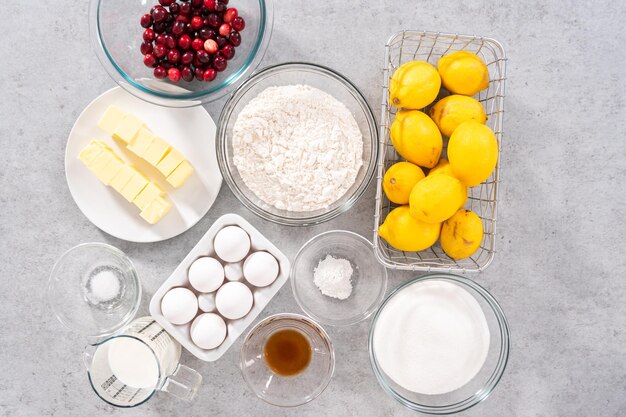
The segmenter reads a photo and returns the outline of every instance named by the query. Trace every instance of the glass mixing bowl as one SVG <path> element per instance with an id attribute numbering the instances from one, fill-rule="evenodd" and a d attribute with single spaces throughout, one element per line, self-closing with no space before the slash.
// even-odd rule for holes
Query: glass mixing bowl
<path id="1" fill-rule="evenodd" d="M 153 75 L 153 70 L 144 65 L 140 49 L 144 29 L 140 25 L 140 17 L 149 12 L 153 5 L 158 4 L 157 0 L 90 0 L 90 33 L 93 47 L 98 58 L 109 75 L 123 88 L 130 93 L 142 99 L 155 104 L 171 107 L 189 107 L 215 100 L 230 92 L 257 67 L 264 54 L 270 39 L 273 25 L 273 11 L 272 0 L 239 0 L 229 3 L 229 7 L 235 7 L 246 22 L 245 28 L 241 33 L 242 43 L 236 49 L 236 53 L 233 59 L 229 60 L 227 68 L 212 82 L 202 82 L 195 80 L 191 82 L 181 81 L 175 86 L 166 80 L 156 79 Z"/>
<path id="2" fill-rule="evenodd" d="M 240 368 L 244 379 L 252 391 L 261 399 L 270 404 L 283 407 L 294 407 L 310 402 L 322 393 L 328 385 L 334 372 L 335 364 L 334 350 L 330 339 L 324 330 L 309 318 L 296 314 L 283 313 L 270 316 L 258 323 L 247 335 L 242 346 L 240 356 Z M 298 331 L 306 337 L 311 345 L 312 355 L 309 364 L 302 372 L 292 376 L 282 376 L 272 371 L 265 362 L 264 355 L 264 346 L 270 336 L 278 331 L 287 329 Z"/>
<path id="3" fill-rule="evenodd" d="M 360 91 L 348 80 L 338 73 L 328 68 L 308 63 L 285 63 L 263 69 L 244 82 L 229 99 L 225 105 L 219 118 L 216 144 L 218 163 L 224 179 L 240 202 L 258 216 L 276 223 L 294 226 L 306 226 L 327 221 L 350 209 L 364 193 L 372 178 L 376 163 L 378 148 L 378 137 L 376 124 L 372 111 Z M 232 131 L 240 111 L 254 98 L 268 87 L 290 85 L 305 84 L 319 89 L 333 96 L 350 110 L 360 129 L 363 139 L 363 164 L 352 187 L 337 201 L 325 209 L 307 212 L 297 212 L 278 209 L 262 201 L 246 186 L 233 162 Z"/>
<path id="4" fill-rule="evenodd" d="M 493 296 L 485 289 L 470 279 L 459 276 L 446 274 L 430 274 L 415 278 L 401 285 L 389 294 L 374 316 L 369 336 L 369 351 L 372 368 L 380 385 L 388 394 L 407 408 L 423 413 L 437 415 L 445 415 L 461 412 L 481 402 L 489 396 L 500 380 L 507 365 L 510 345 L 509 336 L 509 327 L 503 311 Z M 407 390 L 393 381 L 379 366 L 374 348 L 374 337 L 379 316 L 389 302 L 393 298 L 404 289 L 418 282 L 430 280 L 447 281 L 457 285 L 469 292 L 476 300 L 482 309 L 487 322 L 490 334 L 490 343 L 487 357 L 480 371 L 466 384 L 457 390 L 443 394 L 433 395 L 420 394 Z"/>
<path id="5" fill-rule="evenodd" d="M 89 338 L 100 338 L 111 334 L 125 326 L 133 319 L 139 307 L 141 296 L 141 286 L 135 269 L 130 259 L 119 249 L 104 243 L 84 243 L 69 249 L 56 262 L 51 271 L 48 286 L 48 301 L 59 321 L 69 329 Z"/>
<path id="6" fill-rule="evenodd" d="M 320 323 L 337 326 L 344 326 L 354 324 L 364 320 L 372 314 L 382 301 L 386 290 L 387 278 L 387 271 L 376 259 L 373 252 L 373 245 L 365 238 L 355 233 L 342 230 L 323 232 L 304 244 L 296 256 L 291 269 L 291 278 L 292 288 L 296 301 L 305 313 Z M 324 259 L 327 255 L 348 260 L 353 268 L 353 274 L 351 278 L 352 292 L 347 299 L 341 300 L 323 295 L 313 281 L 314 271 L 320 260 Z"/>

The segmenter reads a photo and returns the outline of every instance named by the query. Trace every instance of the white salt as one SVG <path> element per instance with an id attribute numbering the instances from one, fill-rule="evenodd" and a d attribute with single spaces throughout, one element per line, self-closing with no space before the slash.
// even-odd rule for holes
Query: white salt
<path id="1" fill-rule="evenodd" d="M 320 260 L 317 266 L 314 270 L 314 283 L 323 295 L 341 300 L 347 299 L 350 295 L 352 291 L 352 286 L 351 279 L 353 272 L 352 266 L 348 260 L 336 258 L 328 254 L 323 260 Z"/>
<path id="2" fill-rule="evenodd" d="M 91 302 L 97 304 L 113 300 L 119 295 L 121 286 L 119 276 L 114 272 L 107 269 L 101 269 L 92 276 L 89 282 L 89 290 L 87 294 L 88 297 Z"/>

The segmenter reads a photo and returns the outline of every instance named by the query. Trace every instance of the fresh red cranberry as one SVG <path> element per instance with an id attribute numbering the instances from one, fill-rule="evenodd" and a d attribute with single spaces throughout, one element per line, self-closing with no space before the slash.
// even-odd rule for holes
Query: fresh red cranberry
<path id="1" fill-rule="evenodd" d="M 163 79 L 167 76 L 167 72 L 165 68 L 162 66 L 156 66 L 158 67 L 154 68 L 154 74 L 155 78 L 159 79 Z"/>
<path id="2" fill-rule="evenodd" d="M 238 16 L 238 12 L 236 8 L 228 8 L 225 12 L 223 18 L 224 22 L 229 23 Z"/>
<path id="3" fill-rule="evenodd" d="M 229 36 L 229 40 L 232 45 L 235 46 L 239 46 L 241 43 L 241 37 L 240 33 L 235 30 L 232 30 Z"/>
<path id="4" fill-rule="evenodd" d="M 196 50 L 197 51 L 202 50 L 204 46 L 204 41 L 200 38 L 194 38 L 191 44 L 192 49 Z"/>
<path id="5" fill-rule="evenodd" d="M 219 48 L 218 45 L 216 41 L 212 39 L 209 39 L 204 42 L 204 50 L 209 53 L 212 54 L 218 53 L 217 52 Z"/>
<path id="6" fill-rule="evenodd" d="M 191 6 L 195 8 L 200 8 L 203 4 L 203 0 L 191 0 Z"/>
<path id="7" fill-rule="evenodd" d="M 194 30 L 191 25 L 192 24 L 186 24 L 184 33 L 185 33 L 191 36 L 192 35 L 196 32 Z M 192 37 L 197 37 L 195 36 L 194 36 Z"/>
<path id="8" fill-rule="evenodd" d="M 159 2 L 162 6 L 167 7 L 174 3 L 174 0 L 159 0 Z"/>
<path id="9" fill-rule="evenodd" d="M 178 40 L 178 45 L 180 49 L 184 50 L 188 50 L 191 46 L 191 38 L 187 35 L 182 35 Z"/>
<path id="10" fill-rule="evenodd" d="M 201 50 L 196 53 L 196 56 L 199 62 L 203 64 L 207 64 L 210 62 L 210 58 L 209 54 L 205 51 L 203 50 Z"/>
<path id="11" fill-rule="evenodd" d="M 166 26 L 165 22 L 160 22 L 158 23 L 154 23 L 153 28 L 154 31 L 158 34 L 165 32 Z"/>
<path id="12" fill-rule="evenodd" d="M 169 6 L 169 8 L 170 14 L 177 15 L 178 15 L 180 11 L 180 7 L 178 3 L 174 2 Z"/>
<path id="13" fill-rule="evenodd" d="M 167 53 L 167 59 L 169 62 L 176 63 L 180 61 L 181 57 L 181 56 L 180 52 L 176 49 L 170 49 Z"/>
<path id="14" fill-rule="evenodd" d="M 154 52 L 153 51 L 153 44 L 150 42 L 142 42 L 141 47 L 140 45 L 140 50 L 143 56 L 144 55 Z"/>
<path id="15" fill-rule="evenodd" d="M 192 81 L 194 78 L 194 73 L 192 69 L 188 66 L 184 66 L 181 70 L 181 75 L 182 79 L 188 82 Z"/>
<path id="16" fill-rule="evenodd" d="M 193 52 L 189 51 L 183 54 L 181 58 L 181 63 L 185 65 L 187 65 L 193 62 L 195 55 Z"/>
<path id="17" fill-rule="evenodd" d="M 225 3 L 224 2 L 216 1 L 215 11 L 222 13 L 226 11 L 227 7 Z"/>
<path id="18" fill-rule="evenodd" d="M 185 30 L 185 23 L 181 22 L 183 21 L 175 21 L 171 28 L 172 34 L 176 36 L 182 36 Z"/>
<path id="19" fill-rule="evenodd" d="M 221 48 L 227 44 L 228 42 L 228 41 L 225 37 L 221 36 L 216 36 L 215 40 L 220 48 Z"/>
<path id="20" fill-rule="evenodd" d="M 212 14 L 209 14 L 206 20 L 207 20 L 208 25 L 212 27 L 217 28 L 221 25 L 222 21 L 221 17 L 219 15 L 215 13 L 210 13 Z"/>
<path id="21" fill-rule="evenodd" d="M 182 15 L 189 15 L 191 11 L 191 4 L 187 2 L 183 2 L 179 4 L 180 6 L 179 14 Z"/>
<path id="22" fill-rule="evenodd" d="M 151 15 L 155 23 L 163 22 L 168 18 L 169 14 L 167 10 L 161 6 L 155 6 L 153 11 Z"/>
<path id="23" fill-rule="evenodd" d="M 176 38 L 173 36 L 169 34 L 167 34 L 163 37 L 165 37 L 165 41 L 164 45 L 169 49 L 175 48 L 177 44 Z"/>
<path id="24" fill-rule="evenodd" d="M 226 37 L 230 34 L 231 30 L 231 28 L 230 24 L 226 23 L 223 23 L 219 28 L 219 34 L 222 36 Z"/>
<path id="25" fill-rule="evenodd" d="M 188 16 L 182 15 L 178 15 L 175 20 L 178 21 L 179 21 L 185 24 L 189 23 L 189 19 Z"/>
<path id="26" fill-rule="evenodd" d="M 149 14 L 143 14 L 140 20 L 140 25 L 145 28 L 149 28 L 153 23 L 153 20 L 151 15 Z"/>
<path id="27" fill-rule="evenodd" d="M 176 83 L 177 82 L 180 80 L 181 76 L 180 70 L 176 68 L 170 68 L 168 71 L 168 79 L 171 81 Z"/>
<path id="28" fill-rule="evenodd" d="M 216 4 L 216 0 L 204 0 L 203 5 L 204 3 L 204 7 L 205 7 L 210 11 L 214 11 L 215 9 Z"/>
<path id="29" fill-rule="evenodd" d="M 222 55 L 227 59 L 225 60 L 229 60 L 233 58 L 235 54 L 235 48 L 234 46 L 230 44 L 226 44 L 220 51 L 221 55 Z"/>
<path id="30" fill-rule="evenodd" d="M 152 41 L 155 39 L 156 35 L 153 29 L 146 29 L 143 33 L 143 40 L 146 41 Z"/>
<path id="31" fill-rule="evenodd" d="M 216 32 L 212 29 L 205 27 L 203 27 L 203 28 L 199 30 L 198 34 L 200 38 L 206 41 L 208 39 L 214 38 L 216 36 Z"/>
<path id="32" fill-rule="evenodd" d="M 199 81 L 203 81 L 204 79 L 204 69 L 199 67 L 196 67 L 194 71 L 194 74 L 197 80 Z"/>
<path id="33" fill-rule="evenodd" d="M 215 69 L 211 68 L 207 69 L 206 69 L 203 74 L 203 81 L 209 82 L 214 80 L 215 79 L 217 75 L 217 71 Z"/>
<path id="34" fill-rule="evenodd" d="M 212 65 L 215 70 L 219 72 L 225 70 L 227 66 L 227 62 L 225 57 L 219 54 L 218 54 L 214 57 Z"/>
<path id="35" fill-rule="evenodd" d="M 148 53 L 144 55 L 144 59 L 143 60 L 145 66 L 153 68 L 156 66 L 157 62 L 157 60 L 155 54 L 151 53 Z"/>
<path id="36" fill-rule="evenodd" d="M 156 44 L 165 44 L 165 34 L 160 34 L 156 36 Z"/>
<path id="37" fill-rule="evenodd" d="M 191 20 L 190 24 L 193 29 L 197 31 L 198 30 L 199 30 L 203 27 L 204 23 L 204 19 L 200 16 L 194 16 Z"/>
<path id="38" fill-rule="evenodd" d="M 154 46 L 153 50 L 153 54 L 159 59 L 165 57 L 167 53 L 167 50 L 165 46 L 166 45 L 158 44 Z"/>
<path id="39" fill-rule="evenodd" d="M 197 56 L 198 55 L 195 55 L 192 64 L 195 68 L 202 68 L 206 65 L 199 61 L 199 60 Z"/>
<path id="40" fill-rule="evenodd" d="M 231 24 L 232 24 L 232 27 L 239 32 L 242 31 L 245 27 L 245 22 L 243 18 L 239 16 L 235 18 L 234 18 Z"/>

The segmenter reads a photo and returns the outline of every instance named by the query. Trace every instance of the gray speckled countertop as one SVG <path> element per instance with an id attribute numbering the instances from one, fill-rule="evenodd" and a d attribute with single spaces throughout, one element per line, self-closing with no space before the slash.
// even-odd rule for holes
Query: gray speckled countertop
<path id="1" fill-rule="evenodd" d="M 626 110 L 624 98 L 626 58 L 624 52 L 626 8 L 621 1 L 582 2 L 578 1 L 367 1 L 353 2 L 315 2 L 277 1 L 273 38 L 262 65 L 292 60 L 312 61 L 339 70 L 361 88 L 377 114 L 379 106 L 383 47 L 390 34 L 404 28 L 480 34 L 494 37 L 504 43 L 509 60 L 503 146 L 497 256 L 494 263 L 476 279 L 498 299 L 510 320 L 512 348 L 508 369 L 490 398 L 463 416 L 626 416 L 626 239 Z M 233 211 L 250 220 L 292 259 L 302 242 L 322 231 L 343 227 L 370 238 L 374 208 L 374 186 L 351 211 L 326 224 L 303 229 L 284 228 L 258 219 L 240 205 L 224 184 L 214 207 L 196 226 L 177 238 L 151 245 L 122 242 L 102 233 L 83 216 L 71 198 L 64 177 L 64 146 L 70 129 L 80 111 L 95 97 L 113 85 L 90 49 L 87 18 L 88 2 L 49 2 L 14 1 L 3 5 L 0 83 L 0 135 L 4 157 L 0 168 L 0 254 L 1 339 L 0 416 L 281 416 L 409 416 L 413 414 L 385 395 L 371 372 L 365 343 L 370 321 L 345 330 L 328 329 L 337 349 L 337 373 L 326 391 L 311 404 L 292 410 L 276 409 L 256 399 L 242 381 L 237 364 L 240 339 L 218 363 L 203 363 L 185 352 L 183 362 L 199 370 L 205 377 L 196 401 L 188 405 L 161 393 L 141 408 L 123 411 L 103 404 L 91 391 L 80 357 L 84 341 L 60 327 L 46 303 L 45 288 L 51 265 L 64 250 L 83 241 L 109 242 L 129 254 L 139 271 L 145 294 L 141 311 L 145 313 L 151 295 L 219 215 Z M 261 315 L 299 310 L 287 285 Z M 390 289 L 414 274 L 391 272 Z M 215 119 L 223 106 L 222 100 L 206 107 Z"/>

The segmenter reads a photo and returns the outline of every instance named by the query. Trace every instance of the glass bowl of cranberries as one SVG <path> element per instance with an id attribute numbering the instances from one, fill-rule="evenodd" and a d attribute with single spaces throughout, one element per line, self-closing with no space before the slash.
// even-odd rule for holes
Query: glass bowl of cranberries
<path id="1" fill-rule="evenodd" d="M 90 29 L 96 54 L 110 76 L 125 90 L 138 97 L 155 104 L 173 107 L 190 107 L 220 98 L 232 91 L 257 67 L 264 54 L 270 39 L 273 22 L 272 0 L 147 0 L 90 0 Z"/>

